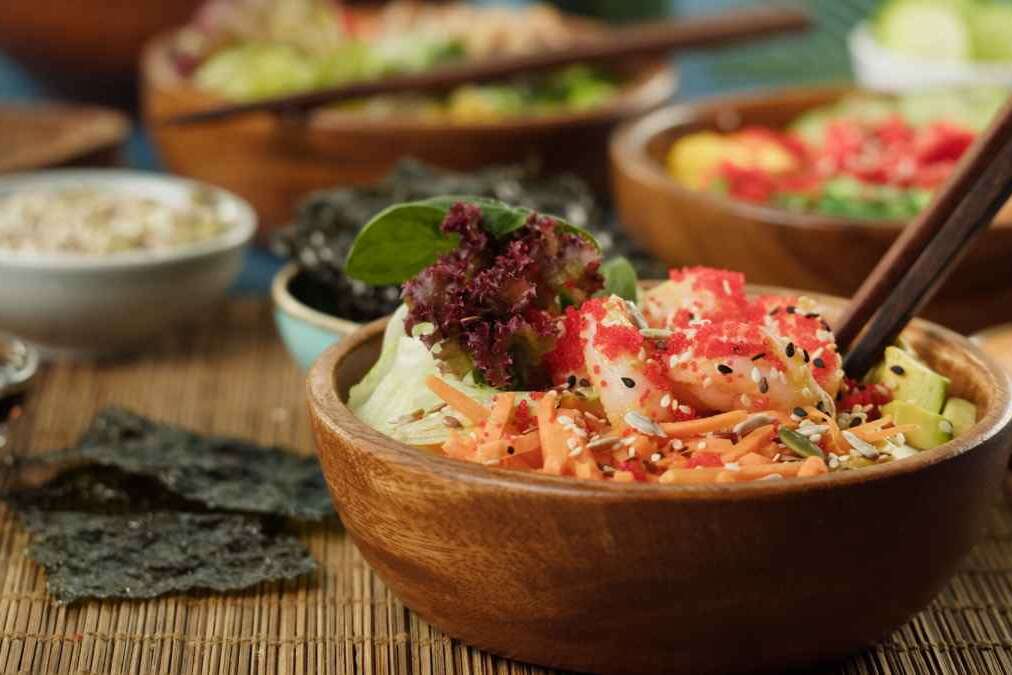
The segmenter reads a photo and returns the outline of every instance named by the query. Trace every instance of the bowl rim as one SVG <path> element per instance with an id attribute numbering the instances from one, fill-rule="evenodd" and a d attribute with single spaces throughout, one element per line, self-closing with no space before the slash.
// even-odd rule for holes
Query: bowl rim
<path id="1" fill-rule="evenodd" d="M 204 182 L 167 174 L 129 169 L 105 168 L 86 168 L 82 169 L 53 169 L 9 174 L 0 177 L 0 198 L 23 187 L 55 188 L 69 184 L 78 185 L 82 184 L 114 187 L 142 183 L 174 189 L 210 191 L 220 203 L 235 214 L 232 222 L 223 233 L 203 241 L 156 251 L 128 251 L 110 254 L 83 254 L 54 252 L 32 253 L 20 253 L 0 248 L 0 265 L 11 268 L 30 269 L 49 269 L 63 271 L 94 271 L 152 267 L 183 262 L 214 255 L 244 247 L 251 241 L 256 232 L 258 218 L 251 205 L 233 193 Z"/>
<path id="2" fill-rule="evenodd" d="M 271 298 L 276 309 L 285 314 L 329 332 L 345 335 L 353 333 L 359 330 L 363 324 L 324 313 L 298 300 L 290 291 L 290 284 L 298 274 L 302 271 L 297 262 L 289 261 L 275 275 L 271 284 Z"/>
<path id="3" fill-rule="evenodd" d="M 303 125 L 312 131 L 344 133 L 367 132 L 453 134 L 482 133 L 510 133 L 520 129 L 532 131 L 606 123 L 632 118 L 659 107 L 672 98 L 681 84 L 678 66 L 666 59 L 650 59 L 637 66 L 612 99 L 601 105 L 581 110 L 571 110 L 536 116 L 509 116 L 496 120 L 461 123 L 438 118 L 391 116 L 386 117 L 318 110 L 305 117 L 298 117 L 282 120 L 290 125 Z M 198 87 L 173 68 L 169 56 L 172 43 L 184 28 L 160 33 L 146 44 L 141 61 L 142 78 L 149 89 L 167 94 L 183 93 L 209 108 L 229 104 L 228 100 Z M 144 116 L 150 118 L 149 110 Z"/>
<path id="4" fill-rule="evenodd" d="M 1012 381 L 995 361 L 967 338 L 939 325 L 920 319 L 913 319 L 911 326 L 957 346 L 986 372 L 995 395 L 994 403 L 966 434 L 940 446 L 900 460 L 851 471 L 777 481 L 754 481 L 734 484 L 680 485 L 621 483 L 610 481 L 593 481 L 485 466 L 437 455 L 390 438 L 360 421 L 337 395 L 333 375 L 339 363 L 361 345 L 381 334 L 388 317 L 367 324 L 324 352 L 311 367 L 307 381 L 307 391 L 311 412 L 315 422 L 346 442 L 357 446 L 372 456 L 410 471 L 423 471 L 440 480 L 490 488 L 495 487 L 523 493 L 618 500 L 713 501 L 780 497 L 784 495 L 813 492 L 899 477 L 960 456 L 978 447 L 1005 430 L 1012 422 Z M 749 285 L 750 292 L 798 294 L 802 292 L 778 287 Z M 844 299 L 817 293 L 802 293 L 825 303 L 840 306 Z"/>
<path id="5" fill-rule="evenodd" d="M 769 225 L 828 231 L 859 228 L 883 232 L 902 229 L 908 222 L 889 219 L 862 219 L 792 211 L 762 204 L 754 204 L 707 191 L 691 189 L 679 183 L 666 172 L 664 166 L 652 158 L 647 151 L 647 144 L 661 133 L 690 125 L 706 114 L 737 113 L 741 107 L 786 100 L 816 98 L 836 99 L 851 93 L 866 93 L 890 96 L 895 94 L 876 92 L 852 85 L 842 84 L 785 87 L 741 93 L 723 94 L 665 106 L 621 125 L 613 134 L 609 143 L 609 156 L 613 171 L 621 171 L 659 191 L 679 200 L 696 200 L 740 218 Z M 1012 228 L 1012 221 L 1002 219 L 992 224 L 996 227 Z"/>

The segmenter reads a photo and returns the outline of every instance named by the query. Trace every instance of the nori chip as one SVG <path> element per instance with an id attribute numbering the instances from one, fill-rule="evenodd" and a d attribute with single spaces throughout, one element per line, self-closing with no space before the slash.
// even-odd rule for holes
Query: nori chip
<path id="1" fill-rule="evenodd" d="M 22 520 L 34 536 L 27 555 L 46 568 L 48 592 L 63 604 L 87 598 L 150 598 L 167 593 L 198 589 L 225 591 L 246 588 L 265 581 L 293 578 L 314 571 L 316 564 L 303 544 L 294 537 L 268 531 L 262 519 L 238 514 L 170 512 L 160 511 L 137 514 L 100 514 L 84 512 L 29 510 L 21 513 Z"/>
<path id="2" fill-rule="evenodd" d="M 236 439 L 200 435 L 174 426 L 156 422 L 125 409 L 112 407 L 99 413 L 77 447 L 47 456 L 50 461 L 86 461 L 117 468 L 126 473 L 152 478 L 182 498 L 206 505 L 209 509 L 278 515 L 309 521 L 322 520 L 334 513 L 325 482 L 315 457 L 298 455 L 280 448 L 262 446 Z"/>

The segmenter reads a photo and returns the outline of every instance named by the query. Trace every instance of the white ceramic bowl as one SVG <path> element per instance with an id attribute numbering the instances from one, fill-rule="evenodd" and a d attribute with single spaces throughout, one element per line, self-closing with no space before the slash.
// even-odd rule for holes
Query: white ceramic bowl
<path id="1" fill-rule="evenodd" d="M 950 86 L 999 86 L 1012 87 L 1012 64 L 947 62 L 922 60 L 891 51 L 879 43 L 866 23 L 861 23 L 853 29 L 847 40 L 855 76 L 859 85 L 865 88 L 887 92 L 903 92 Z"/>
<path id="2" fill-rule="evenodd" d="M 56 188 L 69 185 L 111 188 L 149 197 L 171 204 L 185 204 L 195 189 L 207 190 L 216 197 L 218 213 L 229 226 L 223 234 L 202 242 L 162 251 L 132 251 L 100 256 L 62 253 L 29 254 L 0 250 L 0 330 L 17 335 L 40 348 L 45 355 L 104 356 L 140 350 L 176 325 L 201 317 L 222 297 L 240 272 L 245 249 L 256 229 L 256 215 L 248 204 L 228 192 L 189 180 L 158 174 L 124 170 L 87 169 L 47 171 L 0 178 L 0 197 L 25 188 Z"/>

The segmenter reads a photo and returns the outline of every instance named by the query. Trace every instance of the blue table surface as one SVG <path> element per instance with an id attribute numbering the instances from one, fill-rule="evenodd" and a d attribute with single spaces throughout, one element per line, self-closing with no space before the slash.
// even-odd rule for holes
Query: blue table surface
<path id="1" fill-rule="evenodd" d="M 742 67 L 728 53 L 733 50 L 723 50 L 724 54 L 713 52 L 682 55 L 677 59 L 681 78 L 679 96 L 682 100 L 727 90 L 759 86 L 771 79 L 768 72 L 757 74 Z M 0 100 L 13 101 L 31 101 L 49 98 L 45 83 L 37 80 L 0 52 Z M 234 289 L 236 293 L 267 293 L 272 277 L 283 262 L 263 249 L 250 249 L 243 271 Z M 138 123 L 126 147 L 126 164 L 131 167 L 145 170 L 162 171 L 163 167 L 144 129 Z M 756 0 L 671 0 L 673 11 L 682 16 L 699 13 L 713 12 L 733 6 L 752 4 Z M 812 73 L 802 64 L 791 63 L 789 77 L 808 80 L 819 77 L 820 73 Z M 791 43 L 779 41 L 765 48 L 781 61 L 789 61 L 790 47 L 781 50 L 778 45 Z M 837 0 L 809 0 L 809 6 L 827 1 L 832 3 Z M 838 52 L 843 50 L 842 39 L 834 47 Z M 752 60 L 750 53 L 746 53 L 745 61 Z M 833 79 L 834 72 L 822 73 Z M 515 0 L 507 4 L 517 4 L 523 0 Z M 721 71 L 721 58 L 726 62 Z M 743 48 L 735 48 L 740 53 Z M 823 66 L 823 70 L 833 70 Z"/>

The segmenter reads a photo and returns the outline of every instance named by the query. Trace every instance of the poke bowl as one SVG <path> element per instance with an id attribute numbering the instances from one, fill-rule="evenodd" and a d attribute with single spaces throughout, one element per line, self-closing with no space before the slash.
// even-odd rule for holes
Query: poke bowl
<path id="1" fill-rule="evenodd" d="M 188 35 L 183 31 L 161 36 L 149 44 L 141 63 L 143 113 L 160 155 L 172 171 L 220 185 L 251 201 L 268 229 L 287 221 L 297 200 L 309 191 L 335 185 L 369 185 L 380 181 L 402 158 L 413 157 L 444 168 L 466 171 L 489 165 L 538 161 L 546 172 L 575 171 L 603 190 L 607 185 L 607 137 L 620 122 L 659 107 L 674 94 L 677 75 L 665 59 L 645 61 L 617 68 L 607 76 L 614 79 L 605 98 L 599 97 L 604 82 L 577 70 L 560 90 L 595 99 L 539 108 L 509 89 L 464 87 L 453 95 L 457 112 L 449 114 L 425 101 L 378 100 L 345 108 L 324 108 L 296 118 L 257 114 L 215 123 L 183 127 L 163 125 L 160 121 L 177 114 L 223 105 L 232 100 L 229 93 L 201 83 L 201 61 L 179 52 Z M 601 28 L 584 20 L 563 16 L 550 20 L 574 34 Z M 376 10 L 342 9 L 349 17 L 343 25 L 368 26 Z M 400 26 L 405 5 L 396 2 L 387 19 Z M 456 22 L 457 33 L 487 35 L 493 27 L 470 30 Z M 242 64 L 238 74 L 218 77 L 228 83 L 242 80 Z M 290 82 L 298 78 L 269 77 L 267 82 Z M 484 21 L 511 26 L 496 15 Z M 502 40 L 489 36 L 483 44 L 498 45 Z M 445 11 L 418 4 L 424 13 Z M 520 10 L 482 10 L 509 14 Z M 259 91 L 231 95 L 266 95 Z"/>
<path id="2" fill-rule="evenodd" d="M 404 604 L 452 637 L 511 658 L 577 671 L 707 673 L 777 670 L 843 656 L 882 638 L 928 604 L 978 539 L 1006 471 L 1012 418 L 1009 382 L 1000 368 L 966 338 L 932 323 L 916 319 L 863 382 L 845 380 L 831 329 L 844 304 L 838 298 L 780 288 L 747 285 L 739 273 L 695 267 L 672 271 L 668 280 L 637 285 L 594 253 L 592 242 L 561 220 L 490 204 L 414 203 L 367 223 L 349 259 L 348 271 L 364 279 L 391 282 L 390 266 L 368 244 L 407 215 L 439 226 L 448 237 L 439 254 L 402 272 L 404 305 L 391 317 L 368 324 L 324 353 L 308 374 L 308 396 L 318 454 L 337 512 L 365 559 Z M 533 290 L 517 296 L 521 280 Z"/>
<path id="3" fill-rule="evenodd" d="M 730 96 L 664 108 L 624 127 L 613 136 L 610 150 L 614 193 L 620 220 L 629 235 L 669 265 L 698 264 L 729 267 L 744 272 L 753 282 L 796 287 L 845 296 L 851 295 L 931 193 L 917 193 L 916 198 L 878 204 L 879 211 L 847 212 L 848 193 L 832 202 L 832 208 L 797 207 L 751 201 L 677 182 L 668 171 L 669 154 L 678 142 L 696 134 L 738 132 L 756 128 L 778 132 L 816 110 L 839 106 L 859 92 L 847 87 L 805 88 Z M 1004 275 L 994 272 L 1012 266 L 1012 211 L 1007 205 L 988 232 L 980 238 L 923 314 L 961 331 L 973 331 L 995 322 L 1012 318 L 1012 290 Z M 852 183 L 841 183 L 841 193 L 850 190 Z"/>
<path id="4" fill-rule="evenodd" d="M 188 322 L 205 318 L 239 275 L 246 248 L 256 229 L 256 216 L 245 202 L 222 190 L 188 180 L 137 171 L 106 169 L 62 169 L 4 176 L 0 181 L 0 330 L 14 334 L 42 351 L 45 356 L 104 357 L 132 352 Z"/>

